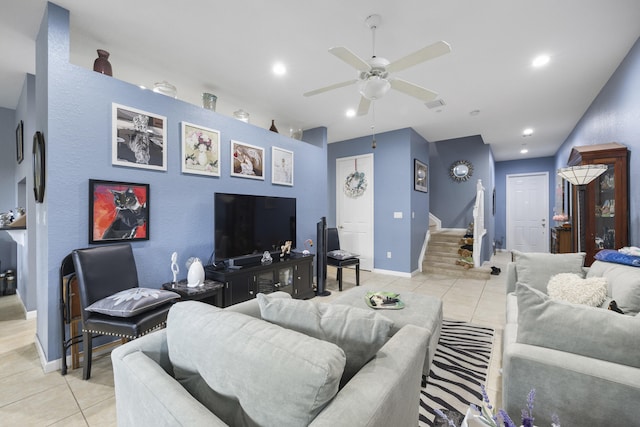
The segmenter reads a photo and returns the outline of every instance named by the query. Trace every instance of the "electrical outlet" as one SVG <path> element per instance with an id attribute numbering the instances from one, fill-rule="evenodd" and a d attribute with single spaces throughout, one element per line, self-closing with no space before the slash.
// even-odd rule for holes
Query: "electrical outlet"
<path id="1" fill-rule="evenodd" d="M 390 258 L 388 259 L 392 258 L 392 254 L 389 250 L 387 253 L 387 258 Z"/>

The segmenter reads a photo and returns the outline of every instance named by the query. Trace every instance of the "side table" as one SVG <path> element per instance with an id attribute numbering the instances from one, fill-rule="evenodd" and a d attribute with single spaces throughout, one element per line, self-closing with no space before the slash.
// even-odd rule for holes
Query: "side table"
<path id="1" fill-rule="evenodd" d="M 178 293 L 183 301 L 192 300 L 199 301 L 219 307 L 224 307 L 223 294 L 224 283 L 212 280 L 205 280 L 203 284 L 197 287 L 187 287 L 187 280 L 181 280 L 177 282 L 170 282 L 162 284 L 162 289 L 172 291 Z"/>

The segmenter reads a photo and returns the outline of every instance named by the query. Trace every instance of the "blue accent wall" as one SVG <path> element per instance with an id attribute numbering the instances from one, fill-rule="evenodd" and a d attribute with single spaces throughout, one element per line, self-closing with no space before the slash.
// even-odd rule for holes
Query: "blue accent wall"
<path id="1" fill-rule="evenodd" d="M 494 158 L 489 146 L 485 144 L 480 135 L 472 136 L 441 141 L 431 144 L 430 155 L 431 172 L 430 209 L 432 214 L 441 220 L 443 228 L 457 228 L 466 229 L 473 220 L 473 211 L 476 197 L 477 183 L 480 178 L 485 189 L 484 205 L 485 209 L 485 226 L 487 233 L 483 239 L 482 248 L 482 261 L 488 261 L 491 257 L 494 237 L 493 192 L 495 176 L 494 167 Z M 469 180 L 462 182 L 453 181 L 449 173 L 451 165 L 458 160 L 465 160 L 473 164 L 473 172 Z"/>
<path id="2" fill-rule="evenodd" d="M 50 3 L 38 37 L 37 66 L 37 128 L 44 131 L 47 147 L 47 184 L 44 203 L 37 205 L 36 211 L 43 225 L 37 227 L 37 253 L 44 256 L 40 264 L 43 269 L 38 279 L 38 337 L 49 361 L 59 358 L 58 273 L 60 262 L 73 249 L 88 246 L 88 179 L 97 179 L 150 184 L 150 241 L 132 242 L 141 286 L 157 288 L 171 279 L 170 256 L 173 251 L 179 252 L 180 278 L 186 277 L 185 261 L 194 255 L 206 261 L 213 251 L 214 229 L 213 194 L 219 192 L 294 197 L 297 201 L 297 247 L 302 249 L 305 239 L 316 237 L 315 225 L 321 216 L 327 216 L 326 129 L 320 128 L 307 132 L 300 141 L 233 119 L 185 102 L 167 97 L 68 63 L 69 12 Z M 111 166 L 112 129 L 112 106 L 113 102 L 166 117 L 167 137 L 167 171 Z M 181 153 L 180 124 L 182 120 L 219 130 L 221 146 L 220 177 L 182 174 L 180 165 Z M 230 139 L 265 148 L 265 181 L 230 176 Z M 294 187 L 271 185 L 271 146 L 294 151 Z"/>
<path id="3" fill-rule="evenodd" d="M 327 178 L 329 193 L 329 214 L 327 218 L 329 226 L 336 226 L 335 210 L 336 206 L 336 159 L 373 153 L 374 157 L 374 269 L 410 273 L 417 270 L 421 246 L 428 227 L 428 197 L 427 193 L 413 194 L 413 159 L 416 157 L 428 164 L 428 143 L 412 129 L 407 128 L 376 135 L 376 148 L 372 149 L 372 135 L 330 144 L 328 148 L 328 173 Z M 403 219 L 394 219 L 393 212 L 403 212 Z M 393 256 L 390 260 L 386 256 L 386 252 L 392 252 Z M 416 212 L 415 218 L 411 218 L 412 212 Z"/>
<path id="4" fill-rule="evenodd" d="M 597 96 L 558 151 L 555 157 L 557 168 L 566 166 L 571 150 L 574 146 L 582 146 L 613 142 L 617 142 L 626 146 L 630 149 L 629 180 L 629 245 L 640 246 L 640 187 L 638 183 L 640 179 L 640 157 L 637 152 L 640 148 L 640 38 L 632 48 Z"/>
<path id="5" fill-rule="evenodd" d="M 550 208 L 547 222 L 550 227 L 555 225 L 551 219 L 554 213 L 555 199 L 555 178 L 556 174 L 555 161 L 554 157 L 546 157 L 542 158 L 536 158 L 510 161 L 496 162 L 495 166 L 496 182 L 496 204 L 495 227 L 495 240 L 501 242 L 501 249 L 507 248 L 506 234 L 506 176 L 510 175 L 543 172 L 548 172 L 549 176 L 549 204 Z"/>

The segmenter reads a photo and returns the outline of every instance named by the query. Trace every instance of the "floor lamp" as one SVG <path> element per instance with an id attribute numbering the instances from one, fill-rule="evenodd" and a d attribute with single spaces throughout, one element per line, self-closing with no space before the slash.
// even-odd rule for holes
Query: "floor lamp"
<path id="1" fill-rule="evenodd" d="M 570 182 L 572 185 L 577 186 L 577 223 L 575 228 L 577 231 L 577 252 L 585 252 L 584 243 L 582 238 L 583 230 L 584 213 L 581 208 L 584 202 L 584 193 L 587 185 L 606 171 L 608 167 L 602 164 L 589 165 L 575 166 L 558 169 L 557 174 L 562 178 Z"/>

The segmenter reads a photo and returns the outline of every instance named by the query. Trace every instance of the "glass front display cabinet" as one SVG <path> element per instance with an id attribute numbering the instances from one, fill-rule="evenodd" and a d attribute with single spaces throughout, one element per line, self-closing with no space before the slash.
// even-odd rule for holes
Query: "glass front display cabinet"
<path id="1" fill-rule="evenodd" d="M 586 252 L 585 265 L 589 266 L 593 263 L 595 254 L 602 249 L 619 249 L 628 245 L 628 226 L 629 222 L 628 205 L 628 148 L 618 143 L 573 147 L 568 164 L 571 166 L 593 164 L 603 164 L 607 166 L 607 170 L 603 174 L 587 185 L 583 195 L 578 198 L 579 188 L 573 187 L 573 194 L 574 206 L 580 203 L 580 209 L 574 209 L 573 216 L 573 224 L 579 224 L 579 227 L 574 227 L 574 248 Z M 576 216 L 580 210 L 583 216 L 580 221 Z"/>

